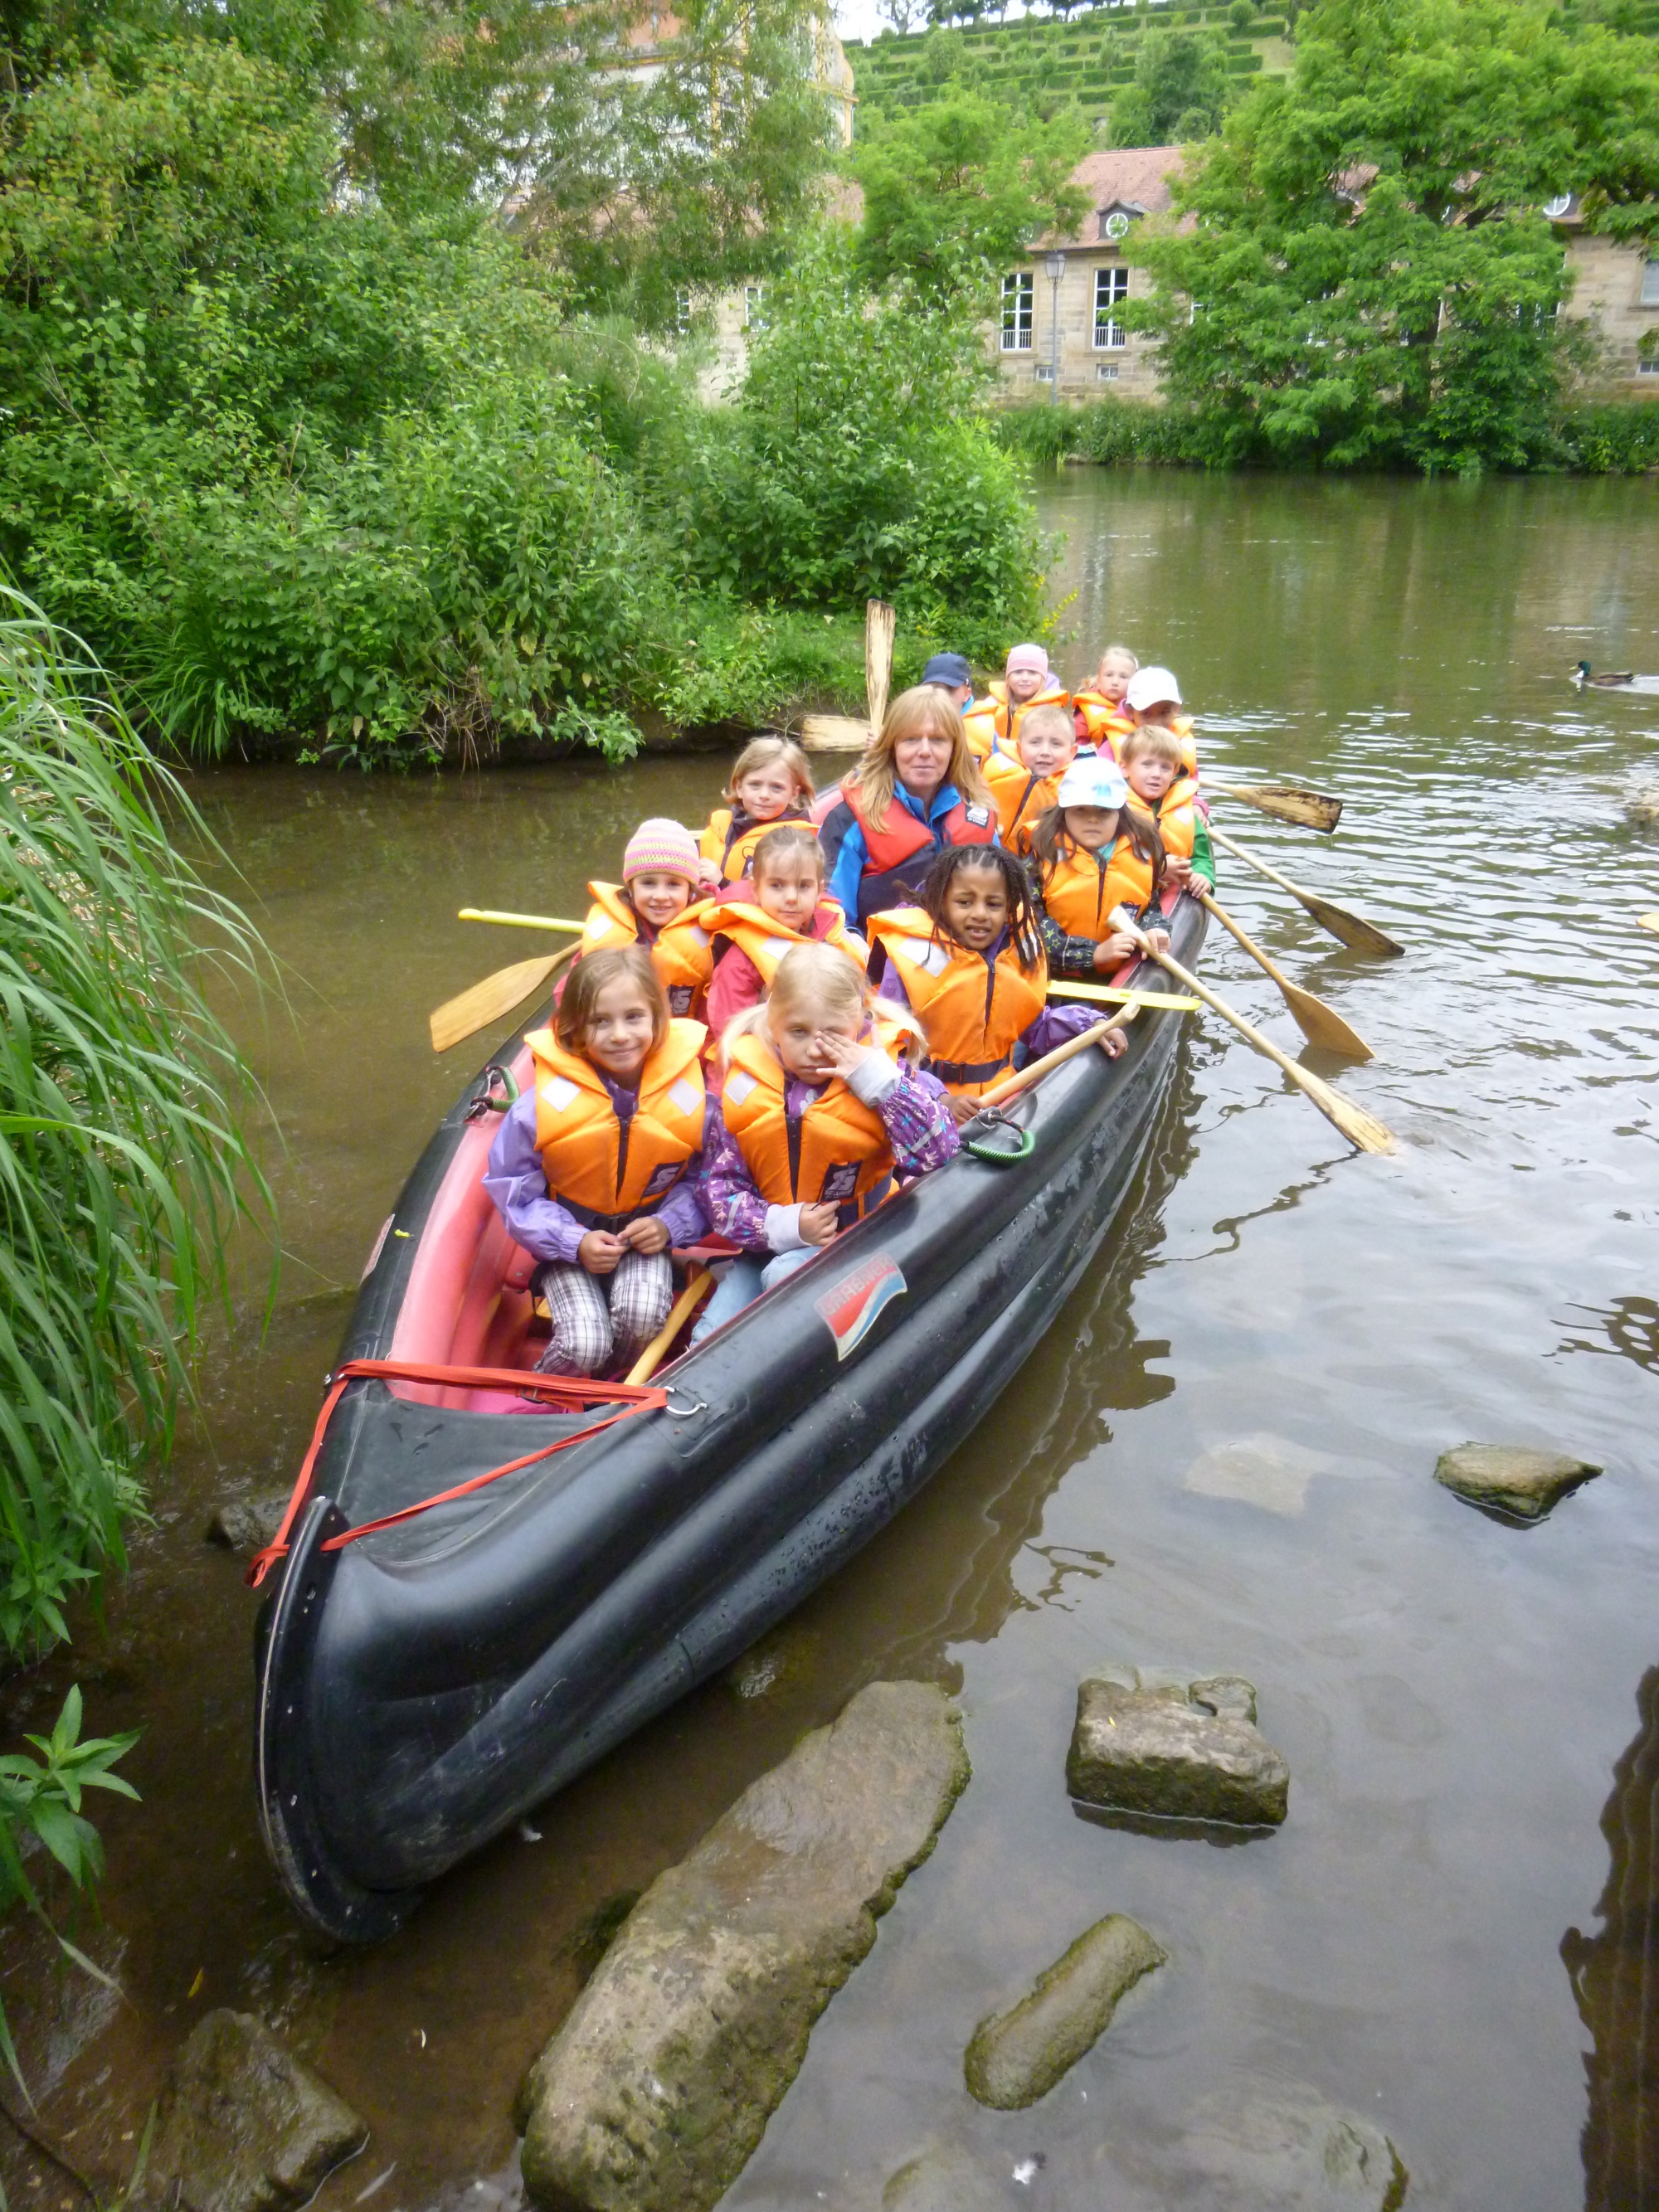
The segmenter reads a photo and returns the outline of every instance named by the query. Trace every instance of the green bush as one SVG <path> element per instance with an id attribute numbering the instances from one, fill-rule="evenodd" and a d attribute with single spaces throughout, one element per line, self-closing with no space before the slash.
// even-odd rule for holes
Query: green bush
<path id="1" fill-rule="evenodd" d="M 1637 401 L 1576 405 L 1565 410 L 1559 421 L 1559 459 L 1565 467 L 1592 474 L 1637 474 L 1659 471 L 1659 403 Z"/>

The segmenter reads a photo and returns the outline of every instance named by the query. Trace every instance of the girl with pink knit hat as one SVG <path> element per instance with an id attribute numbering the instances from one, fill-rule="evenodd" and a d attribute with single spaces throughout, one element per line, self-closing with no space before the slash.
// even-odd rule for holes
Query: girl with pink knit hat
<path id="1" fill-rule="evenodd" d="M 712 967 L 711 943 L 696 919 L 705 901 L 706 867 L 693 832 L 672 817 L 650 817 L 641 823 L 625 847 L 622 884 L 590 881 L 591 906 L 584 925 L 580 954 L 637 943 L 648 951 L 675 1017 L 690 1015 L 708 982 Z"/>

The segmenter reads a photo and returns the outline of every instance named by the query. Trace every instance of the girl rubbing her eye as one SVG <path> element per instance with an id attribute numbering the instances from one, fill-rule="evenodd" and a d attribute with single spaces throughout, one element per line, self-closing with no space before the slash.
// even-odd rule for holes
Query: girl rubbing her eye
<path id="1" fill-rule="evenodd" d="M 825 945 L 801 945 L 781 959 L 766 1002 L 738 1016 L 722 1037 L 720 1097 L 711 1111 L 702 1186 L 702 1204 L 714 1229 L 744 1248 L 713 1296 L 692 1339 L 699 1341 L 813 1256 L 884 1197 L 895 1171 L 911 1176 L 943 1164 L 958 1150 L 955 1127 L 936 1083 L 915 1071 L 905 1054 L 919 1042 L 915 1023 L 902 1014 L 874 1023 L 868 985 L 854 963 Z"/>
<path id="2" fill-rule="evenodd" d="M 512 1238 L 539 1262 L 532 1285 L 550 1309 L 552 1333 L 538 1371 L 593 1376 L 616 1362 L 627 1366 L 664 1327 L 672 1302 L 672 1243 L 694 1243 L 708 1225 L 696 1193 L 702 1163 L 705 1092 L 700 1055 L 705 1034 L 702 1024 L 672 1018 L 649 956 L 637 946 L 592 951 L 574 968 L 557 1010 L 556 1028 L 528 1034 L 535 1080 L 507 1113 L 490 1149 L 485 1186 Z"/>
<path id="3" fill-rule="evenodd" d="M 959 1125 L 973 1118 L 982 1094 L 1006 1074 L 1084 1030 L 1099 1025 L 1101 1047 L 1110 1057 L 1124 1050 L 1124 1037 L 1095 1009 L 1079 1006 L 1046 1008 L 1048 968 L 1026 873 L 1018 861 L 999 848 L 962 848 L 942 854 L 926 880 L 921 908 L 896 909 L 872 918 L 872 961 L 884 962 L 880 984 L 881 998 L 908 1008 L 920 1021 L 927 1038 L 927 1070 L 945 1086 L 952 1115 Z"/>

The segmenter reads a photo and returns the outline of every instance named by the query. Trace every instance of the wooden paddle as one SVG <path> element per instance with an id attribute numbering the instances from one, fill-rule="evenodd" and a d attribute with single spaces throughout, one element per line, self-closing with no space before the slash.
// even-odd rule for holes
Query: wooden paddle
<path id="1" fill-rule="evenodd" d="M 1405 948 L 1377 927 L 1331 902 L 1305 891 L 1211 825 L 1211 840 L 1291 894 L 1320 926 L 1351 949 L 1380 957 L 1401 957 Z"/>
<path id="2" fill-rule="evenodd" d="M 808 714 L 802 719 L 799 740 L 805 750 L 864 750 L 884 719 L 890 684 L 896 615 L 889 603 L 872 599 L 866 603 L 866 644 L 865 650 L 867 720 L 832 714 Z"/>
<path id="3" fill-rule="evenodd" d="M 1070 998 L 1100 1003 L 1117 1005 L 1133 1001 L 1136 1005 L 1177 1011 L 1196 1011 L 1200 1002 L 1188 996 L 1127 988 L 1109 987 L 1070 979 L 1051 977 L 1047 988 L 1049 998 Z"/>
<path id="4" fill-rule="evenodd" d="M 1650 912 L 1639 915 L 1637 918 L 1639 926 L 1649 931 L 1659 933 L 1659 912 Z"/>
<path id="5" fill-rule="evenodd" d="M 428 1020 L 433 1049 L 440 1054 L 483 1027 L 496 1023 L 538 991 L 572 961 L 580 946 L 574 943 L 558 953 L 512 964 L 495 973 L 434 1010 Z"/>
<path id="6" fill-rule="evenodd" d="M 1104 1030 L 1123 1028 L 1134 1019 L 1143 1003 L 1167 1004 L 1160 994 L 1141 994 L 1130 990 L 1119 1016 L 1110 1022 L 1093 1025 L 995 1085 L 975 1102 L 981 1109 L 999 1105 L 1023 1093 L 1052 1069 L 1096 1043 Z"/>
<path id="7" fill-rule="evenodd" d="M 647 1381 L 664 1358 L 678 1334 L 714 1282 L 712 1273 L 703 1268 L 693 1275 L 671 1310 L 664 1326 L 629 1370 L 625 1379 L 629 1386 Z"/>
<path id="8" fill-rule="evenodd" d="M 1278 819 L 1328 833 L 1335 830 L 1342 811 L 1343 801 L 1333 796 L 1297 787 L 1273 783 L 1234 787 L 1215 782 L 1207 775 L 1203 778 L 1204 788 L 1238 800 Z"/>
<path id="9" fill-rule="evenodd" d="M 1322 1049 L 1365 1061 L 1375 1056 L 1370 1048 L 1338 1014 L 1316 996 L 1291 982 L 1273 961 L 1212 897 L 1194 876 L 1188 889 L 1274 981 L 1294 1019 L 1309 1042 Z"/>
<path id="10" fill-rule="evenodd" d="M 564 918 L 541 916 L 503 911 L 468 908 L 459 909 L 458 918 L 465 921 L 517 927 L 580 934 L 585 927 L 584 922 Z"/>
<path id="11" fill-rule="evenodd" d="M 1395 1149 L 1393 1133 L 1377 1119 L 1346 1099 L 1322 1080 L 1305 1071 L 1176 960 L 1171 953 L 1157 951 L 1149 937 L 1139 928 L 1127 909 L 1120 908 L 1112 916 L 1113 927 L 1126 932 L 1139 946 L 1146 957 L 1158 963 L 1240 1032 L 1261 1053 L 1277 1065 L 1352 1144 L 1366 1152 L 1389 1154 Z"/>

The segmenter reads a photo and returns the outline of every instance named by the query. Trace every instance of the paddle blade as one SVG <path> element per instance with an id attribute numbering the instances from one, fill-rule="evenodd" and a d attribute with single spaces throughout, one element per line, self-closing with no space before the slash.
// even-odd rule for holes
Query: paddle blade
<path id="1" fill-rule="evenodd" d="M 1378 957 L 1401 957 L 1405 948 L 1376 927 L 1335 904 L 1309 892 L 1297 893 L 1302 906 L 1322 927 L 1352 950 Z"/>
<path id="2" fill-rule="evenodd" d="M 890 678 L 892 652 L 896 626 L 896 614 L 891 604 L 872 599 L 866 603 L 866 704 L 871 730 L 879 731 L 885 715 Z"/>
<path id="3" fill-rule="evenodd" d="M 1656 933 L 1659 933 L 1659 912 L 1648 912 L 1638 915 L 1637 919 L 1639 926 Z"/>
<path id="4" fill-rule="evenodd" d="M 1371 1048 L 1344 1019 L 1319 998 L 1285 980 L 1279 985 L 1286 1005 L 1308 1042 L 1317 1049 L 1364 1061 L 1375 1057 Z"/>
<path id="5" fill-rule="evenodd" d="M 1287 785 L 1265 784 L 1240 787 L 1212 784 L 1209 787 L 1224 795 L 1237 799 L 1279 820 L 1328 833 L 1334 830 L 1341 816 L 1343 802 L 1335 797 Z"/>
<path id="6" fill-rule="evenodd" d="M 807 714 L 801 723 L 799 742 L 806 751 L 862 751 L 871 738 L 871 726 L 856 719 L 829 714 Z"/>
<path id="7" fill-rule="evenodd" d="M 501 1020 L 538 989 L 568 956 L 556 954 L 515 963 L 497 971 L 434 1010 L 429 1019 L 433 1051 L 441 1054 L 488 1024 Z"/>
<path id="8" fill-rule="evenodd" d="M 1301 1089 L 1347 1139 L 1366 1153 L 1391 1155 L 1396 1147 L 1394 1136 L 1384 1124 L 1308 1071 L 1293 1067 L 1287 1070 Z"/>

